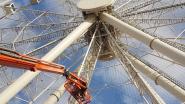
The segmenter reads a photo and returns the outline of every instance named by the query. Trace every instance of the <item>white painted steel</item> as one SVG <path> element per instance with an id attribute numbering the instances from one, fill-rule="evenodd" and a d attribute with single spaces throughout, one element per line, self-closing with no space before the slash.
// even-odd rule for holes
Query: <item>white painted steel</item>
<path id="1" fill-rule="evenodd" d="M 85 65 L 86 61 L 89 56 L 88 56 L 93 43 L 95 38 L 96 33 L 98 29 L 97 27 L 94 33 L 90 43 L 89 42 L 89 46 L 87 50 L 83 61 L 77 75 L 80 76 L 82 72 L 85 67 Z M 93 69 L 94 69 L 94 68 L 93 67 Z"/>
<path id="2" fill-rule="evenodd" d="M 3 7 L 8 4 L 11 3 L 11 0 L 5 0 L 1 2 L 0 3 L 0 7 Z"/>
<path id="3" fill-rule="evenodd" d="M 42 60 L 44 60 L 50 62 L 54 61 L 58 56 L 76 40 L 81 37 L 83 33 L 87 31 L 90 26 L 95 22 L 95 18 L 93 15 L 92 17 L 88 17 L 87 20 L 86 20 L 72 32 L 64 39 L 55 47 L 42 58 Z M 0 94 L 0 104 L 5 104 L 19 92 L 35 78 L 40 72 L 41 71 L 33 72 L 28 71 L 25 73 L 20 77 L 13 83 Z"/>
<path id="4" fill-rule="evenodd" d="M 185 90 L 184 90 L 177 85 L 175 84 L 171 81 L 164 77 L 156 71 L 153 69 L 152 69 L 146 65 L 142 62 L 131 55 L 127 53 L 128 54 L 125 54 L 130 60 L 136 69 L 141 72 L 145 75 L 149 77 L 151 79 L 156 82 L 156 84 L 161 86 L 169 92 L 173 94 L 177 98 L 184 102 L 185 102 Z"/>
<path id="5" fill-rule="evenodd" d="M 185 66 L 185 53 L 167 44 L 163 42 L 158 39 L 155 38 L 150 35 L 143 32 L 144 31 L 139 30 L 134 27 L 127 24 L 111 15 L 106 13 L 102 13 L 101 15 L 100 13 L 100 18 L 104 21 L 118 28 L 121 32 L 126 33 L 132 37 L 140 41 L 149 46 L 153 49 L 159 52 L 175 61 L 183 66 Z"/>
<path id="6" fill-rule="evenodd" d="M 56 104 L 64 93 L 65 91 L 64 84 L 63 84 L 55 91 L 54 91 L 44 103 L 45 104 Z"/>
<path id="7" fill-rule="evenodd" d="M 114 2 L 114 0 L 80 0 L 78 4 L 77 3 L 77 7 L 83 11 L 97 12 L 100 11 L 108 6 L 112 5 Z"/>
<path id="8" fill-rule="evenodd" d="M 134 73 L 136 75 L 134 76 L 132 75 L 134 74 L 130 74 L 133 78 L 134 81 L 135 80 L 136 84 L 136 86 L 138 86 L 139 87 L 140 86 L 144 88 L 141 88 L 141 92 L 143 90 L 147 92 L 149 95 L 150 93 L 150 95 L 152 99 L 151 101 L 154 101 L 152 100 L 157 101 L 154 103 L 161 104 L 165 104 L 164 100 L 160 97 L 157 93 L 148 83 L 141 75 L 139 71 L 138 73 L 138 71 L 135 67 L 130 61 L 131 60 L 127 59 L 127 58 L 126 56 L 126 60 L 128 60 L 128 63 L 132 66 L 130 67 L 133 67 L 133 69 L 129 69 L 129 67 L 126 67 L 130 70 L 127 70 L 131 73 Z M 122 64 L 123 65 L 124 65 L 123 61 Z M 135 78 L 133 77 L 137 78 L 137 79 L 134 79 Z M 147 102 L 147 100 L 144 101 Z M 143 97 L 145 98 L 144 95 Z M 151 103 L 146 103 L 149 104 Z M 138 80 L 138 84 L 137 82 Z M 143 86 L 142 85 L 143 83 Z"/>
<path id="9" fill-rule="evenodd" d="M 63 95 L 65 91 L 64 84 L 63 84 L 55 91 L 54 91 L 44 103 L 45 104 L 56 104 L 62 96 Z M 78 74 L 76 75 L 80 76 L 82 71 L 83 71 L 85 62 L 88 57 L 89 52 L 90 50 L 95 37 L 95 32 L 96 34 L 97 29 L 96 29 L 94 34 L 93 35 L 92 39 L 90 43 L 86 53 L 84 59 L 80 68 L 78 71 Z M 75 104 L 78 102 L 73 103 Z"/>
<path id="10" fill-rule="evenodd" d="M 137 88 L 139 91 L 142 97 L 144 98 L 147 96 L 150 96 L 150 101 L 151 99 L 152 104 L 165 104 L 164 100 L 160 97 L 157 93 L 148 83 L 142 76 L 141 74 L 136 68 L 133 64 L 125 54 L 127 54 L 118 44 L 114 38 L 111 34 L 107 29 L 106 27 L 107 33 L 109 33 L 110 37 L 111 39 L 112 37 L 112 41 L 110 45 L 115 55 L 119 60 L 120 58 L 120 61 L 123 67 L 127 69 L 126 71 L 127 73 L 130 77 L 133 82 L 133 83 Z M 147 103 L 147 100 L 144 101 Z M 145 95 L 146 93 L 146 96 Z"/>

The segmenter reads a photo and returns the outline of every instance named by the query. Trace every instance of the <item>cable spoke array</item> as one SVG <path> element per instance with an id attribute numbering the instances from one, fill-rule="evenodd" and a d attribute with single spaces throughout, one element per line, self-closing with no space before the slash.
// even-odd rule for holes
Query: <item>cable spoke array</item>
<path id="1" fill-rule="evenodd" d="M 149 33 L 146 29 L 142 29 L 143 31 L 147 33 L 152 34 L 152 36 L 153 36 L 168 44 L 184 52 L 185 52 L 185 45 L 177 42 L 173 41 L 160 37 L 159 37 L 155 34 Z M 135 27 L 140 28 L 139 26 L 135 26 Z"/>
<path id="2" fill-rule="evenodd" d="M 169 5 L 168 6 L 156 8 L 150 10 L 146 10 L 133 13 L 127 14 L 121 14 L 122 17 L 126 17 L 137 16 L 145 15 L 149 15 L 162 12 L 166 11 L 171 12 L 173 11 L 171 10 L 174 10 L 178 8 L 183 8 L 185 5 L 185 3 L 181 3 L 177 4 Z"/>
<path id="3" fill-rule="evenodd" d="M 57 23 L 43 24 L 38 24 L 25 26 L 23 27 L 24 26 L 19 26 L 11 27 L 1 28 L 0 31 L 12 31 L 10 30 L 17 32 L 15 31 L 19 31 L 23 28 L 25 28 L 24 31 L 29 30 L 30 28 L 30 30 L 38 28 L 36 29 L 47 29 L 49 27 L 53 29 L 61 27 L 70 27 L 79 25 L 80 22 L 83 22 L 81 21 L 74 21 L 76 22 L 71 22 L 61 23 Z"/>
<path id="4" fill-rule="evenodd" d="M 72 31 L 74 27 L 66 29 L 61 29 L 56 31 L 50 32 L 52 33 L 47 33 L 42 35 L 38 35 L 34 37 L 28 38 L 30 39 L 22 39 L 24 40 L 16 41 L 17 42 L 2 45 L 1 47 L 5 47 L 10 49 L 14 46 L 15 47 L 17 47 L 21 45 L 32 43 L 44 41 L 48 41 L 52 39 L 66 35 Z"/>
<path id="5" fill-rule="evenodd" d="M 145 28 L 146 29 L 151 29 L 160 27 L 169 26 L 170 25 L 181 24 L 185 22 L 185 18 L 170 19 L 162 19 L 158 18 L 160 19 L 133 19 L 131 20 L 131 19 L 127 21 L 131 21 L 137 23 L 144 24 L 150 24 L 150 26 Z"/>
<path id="6" fill-rule="evenodd" d="M 149 0 L 151 1 L 147 1 L 141 4 L 137 5 L 132 8 L 126 9 L 125 11 L 121 11 L 120 14 L 129 14 L 143 8 L 148 6 L 151 5 L 152 5 L 156 3 L 162 1 L 160 0 Z"/>
<path id="7" fill-rule="evenodd" d="M 94 71 L 97 61 L 99 54 L 101 50 L 101 44 L 103 43 L 97 43 L 97 40 L 95 36 L 97 33 L 96 34 L 97 30 L 98 29 L 96 29 L 91 40 L 91 42 L 87 51 L 86 55 L 78 72 L 78 75 L 87 80 L 88 84 L 90 84 L 92 76 L 93 76 Z M 77 104 L 77 103 L 74 99 L 70 99 L 69 103 L 72 104 Z"/>
<path id="8" fill-rule="evenodd" d="M 137 89 L 139 90 L 141 95 L 144 97 L 146 97 L 145 99 L 147 98 L 144 93 L 146 93 L 150 98 L 151 96 L 150 101 L 151 99 L 152 103 L 157 103 L 164 104 L 164 102 L 154 90 L 154 89 L 151 88 L 151 86 L 149 86 L 149 84 L 145 81 L 141 75 L 134 67 L 129 60 L 119 48 L 120 48 L 111 35 L 110 34 L 110 39 L 109 41 L 111 42 L 109 42 L 112 48 L 113 51 L 114 49 L 114 52 L 117 58 L 120 59 L 121 63 L 123 63 L 123 65 L 127 68 L 127 72 L 132 80 Z M 148 101 L 149 100 L 145 101 L 148 102 Z"/>
<path id="9" fill-rule="evenodd" d="M 178 86 L 184 90 L 185 90 L 185 88 L 184 84 L 183 84 L 171 76 L 167 74 L 163 71 L 158 68 L 145 60 L 141 59 L 138 58 L 138 56 L 134 55 L 131 53 L 129 54 L 131 54 L 135 57 L 137 58 L 144 63 L 152 69 L 157 72 L 161 74 L 161 75 L 169 80 L 174 83 Z"/>
<path id="10" fill-rule="evenodd" d="M 68 48 L 54 61 L 57 63 L 61 63 L 67 66 L 68 69 L 75 69 L 78 65 L 78 75 L 87 80 L 87 81 L 90 86 L 91 80 L 96 82 L 100 81 L 101 88 L 94 91 L 93 94 L 92 104 L 99 103 L 99 98 L 97 97 L 104 96 L 101 92 L 109 92 L 114 86 L 119 92 L 123 91 L 121 97 L 129 96 L 128 92 L 138 93 L 132 96 L 139 99 L 137 102 L 145 103 L 162 104 L 167 102 L 163 100 L 168 96 L 174 95 L 177 96 L 183 96 L 185 89 L 185 84 L 174 75 L 170 75 L 165 64 L 162 68 L 157 66 L 148 59 L 144 59 L 146 56 L 151 55 L 160 59 L 161 60 L 168 62 L 173 66 L 179 66 L 179 64 L 167 58 L 155 51 L 145 47 L 126 34 L 121 32 L 116 28 L 103 22 L 98 17 L 98 21 L 90 28 L 88 28 L 87 33 L 85 33 Z M 77 1 L 75 0 L 68 0 L 62 1 L 58 0 L 54 0 L 54 4 L 61 3 L 61 12 L 56 12 L 49 8 L 43 10 L 29 9 L 30 5 L 23 7 L 19 10 L 19 7 L 15 13 L 6 16 L 0 19 L 0 47 L 11 49 L 35 57 L 41 57 L 62 41 L 78 26 L 86 19 L 86 14 L 76 7 Z M 158 39 L 167 44 L 185 52 L 185 48 L 183 34 L 183 30 L 179 36 L 176 36 L 179 30 L 181 31 L 185 23 L 184 11 L 185 2 L 182 0 L 115 0 L 115 3 L 113 4 L 112 13 L 108 11 L 107 13 L 111 14 L 128 24 Z M 55 92 L 62 95 L 58 96 L 56 102 L 60 102 L 59 98 L 61 98 L 63 103 L 77 104 L 77 102 L 66 93 L 63 91 L 58 91 L 58 86 L 63 87 L 64 78 L 58 75 L 47 73 L 40 73 L 36 78 L 14 97 L 10 102 L 20 102 L 32 104 L 38 104 L 42 103 L 51 97 L 55 96 Z M 17 79 L 26 71 L 16 70 L 8 67 L 2 66 L 0 68 L 0 91 L 2 91 L 12 84 Z M 121 84 L 115 83 L 111 84 L 106 81 L 114 82 L 115 80 L 111 79 L 118 74 L 116 67 L 121 67 L 126 75 L 126 82 L 119 80 Z M 105 72 L 102 76 L 110 77 L 111 81 L 107 79 L 103 82 L 96 78 L 93 78 L 97 71 L 99 72 L 103 71 Z M 160 92 L 156 85 L 150 85 L 150 79 L 161 86 L 172 94 Z M 140 69 L 138 67 L 136 61 L 141 63 L 150 70 Z M 107 54 L 112 55 L 113 59 L 103 60 L 99 57 L 108 55 Z M 162 32 L 158 33 L 161 31 L 169 31 L 173 36 L 164 36 Z M 119 86 L 127 90 L 132 90 L 127 92 L 117 88 Z M 165 80 L 170 81 L 166 85 L 160 84 Z M 98 67 L 101 60 L 104 63 L 103 67 Z M 178 88 L 170 90 L 171 84 Z M 141 49 L 143 53 L 134 50 L 133 48 Z M 111 74 L 109 76 L 104 75 L 111 70 Z M 147 71 L 153 72 L 154 74 L 149 73 L 148 75 L 145 75 Z M 127 87 L 134 86 L 134 89 L 126 89 Z M 117 60 L 119 64 L 110 62 Z M 106 97 L 103 99 L 111 100 Z M 178 92 L 175 94 L 172 92 L 174 91 Z M 47 0 L 42 2 L 48 2 Z M 179 70 L 178 68 L 173 70 Z M 175 40 L 179 39 L 178 42 Z"/>
<path id="11" fill-rule="evenodd" d="M 25 9 L 23 10 L 16 13 L 18 14 L 14 14 L 13 17 L 18 17 L 18 20 L 14 19 L 12 20 L 21 21 L 25 21 L 25 22 L 30 20 L 31 19 L 35 18 L 40 15 L 43 14 L 45 14 L 40 18 L 44 19 L 39 22 L 46 22 L 51 21 L 56 22 L 61 21 L 61 22 L 70 19 L 68 18 L 73 18 L 75 17 L 77 21 L 82 20 L 82 17 L 74 16 L 75 15 L 60 14 L 53 12 L 45 11 L 37 10 L 29 9 Z M 11 17 L 7 17 L 7 19 L 11 20 L 12 19 Z"/>

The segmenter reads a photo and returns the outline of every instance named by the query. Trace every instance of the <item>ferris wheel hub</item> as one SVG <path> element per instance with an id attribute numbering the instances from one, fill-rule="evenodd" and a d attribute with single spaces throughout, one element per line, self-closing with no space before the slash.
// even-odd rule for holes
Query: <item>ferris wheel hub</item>
<path id="1" fill-rule="evenodd" d="M 108 6 L 111 6 L 114 2 L 114 0 L 79 0 L 81 1 L 77 4 L 78 8 L 82 10 L 82 11 L 89 12 L 97 12 L 105 10 Z"/>

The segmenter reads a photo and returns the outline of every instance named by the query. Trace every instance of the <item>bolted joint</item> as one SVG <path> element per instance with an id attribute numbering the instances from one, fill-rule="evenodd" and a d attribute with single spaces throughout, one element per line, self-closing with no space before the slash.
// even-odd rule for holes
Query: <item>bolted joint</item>
<path id="1" fill-rule="evenodd" d="M 66 69 L 65 68 L 63 76 L 65 76 L 67 79 L 70 75 L 70 71 Z"/>

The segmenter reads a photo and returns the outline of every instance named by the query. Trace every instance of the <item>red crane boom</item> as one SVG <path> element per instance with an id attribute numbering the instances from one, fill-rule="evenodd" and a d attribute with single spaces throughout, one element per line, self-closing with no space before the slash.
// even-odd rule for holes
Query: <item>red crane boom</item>
<path id="1" fill-rule="evenodd" d="M 66 70 L 64 66 L 53 63 L 48 62 L 35 58 L 29 57 L 29 56 L 17 53 L 17 52 L 2 48 L 0 48 L 0 65 L 4 65 L 5 66 L 19 68 L 28 70 L 33 71 L 37 71 L 37 70 L 41 71 L 54 73 L 59 74 L 61 74 L 65 76 L 66 77 L 66 81 L 64 86 L 67 91 L 77 100 L 79 104 L 86 104 L 90 102 L 91 98 L 91 97 L 88 90 L 87 89 L 87 82 L 79 77 L 75 74 Z"/>

